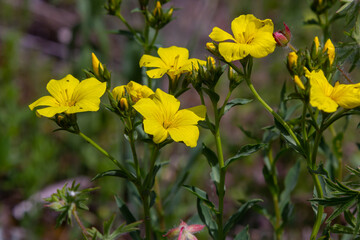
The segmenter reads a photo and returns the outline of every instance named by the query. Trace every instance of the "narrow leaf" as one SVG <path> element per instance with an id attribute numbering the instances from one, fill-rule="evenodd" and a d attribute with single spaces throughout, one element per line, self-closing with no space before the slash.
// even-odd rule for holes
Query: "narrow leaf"
<path id="1" fill-rule="evenodd" d="M 238 233 L 234 239 L 235 240 L 250 240 L 250 236 L 248 230 L 249 232 L 249 227 L 248 225 L 239 233 Z"/>
<path id="2" fill-rule="evenodd" d="M 241 148 L 237 153 L 236 155 L 226 160 L 225 165 L 224 167 L 226 168 L 233 162 L 243 157 L 244 157 L 248 156 L 264 147 L 267 144 L 249 144 L 242 147 Z"/>
<path id="3" fill-rule="evenodd" d="M 224 111 L 223 115 L 224 114 L 227 112 L 233 107 L 241 105 L 244 105 L 253 101 L 253 99 L 246 99 L 240 98 L 236 98 L 230 101 L 225 105 Z"/>

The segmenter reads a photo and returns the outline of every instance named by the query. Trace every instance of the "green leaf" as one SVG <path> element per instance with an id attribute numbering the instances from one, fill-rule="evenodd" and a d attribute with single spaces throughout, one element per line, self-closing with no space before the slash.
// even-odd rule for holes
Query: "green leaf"
<path id="1" fill-rule="evenodd" d="M 283 125 L 275 118 L 274 119 L 275 127 L 279 130 L 283 138 L 284 138 L 291 148 L 292 148 L 297 152 L 306 157 L 306 155 L 303 150 L 302 147 L 297 146 L 296 142 Z M 301 137 L 297 136 L 298 140 L 300 140 L 300 138 Z"/>
<path id="2" fill-rule="evenodd" d="M 330 229 L 332 233 L 341 234 L 353 234 L 360 235 L 360 233 L 358 232 L 356 233 L 354 229 L 354 228 L 347 226 L 343 226 L 338 224 L 334 224 L 334 225 L 330 227 Z"/>
<path id="3" fill-rule="evenodd" d="M 284 185 L 285 185 L 284 189 L 280 196 L 280 208 L 282 213 L 284 210 L 285 205 L 290 202 L 290 199 L 291 193 L 294 189 L 298 181 L 298 180 L 300 169 L 301 163 L 300 165 L 300 160 L 297 160 L 297 161 L 294 166 L 290 169 L 285 179 Z"/>
<path id="4" fill-rule="evenodd" d="M 343 212 L 352 206 L 356 202 L 356 198 L 354 198 L 349 201 L 345 202 L 342 204 L 337 206 L 334 211 L 328 218 L 326 221 L 326 223 L 328 223 L 335 219 L 337 217 Z"/>
<path id="5" fill-rule="evenodd" d="M 210 97 L 211 101 L 217 103 L 219 101 L 220 97 L 217 93 L 212 90 L 211 90 L 207 88 L 202 88 L 203 91 Z"/>
<path id="6" fill-rule="evenodd" d="M 203 223 L 206 225 L 209 233 L 212 237 L 214 239 L 216 239 L 218 232 L 217 224 L 215 220 L 213 215 L 214 213 L 212 209 L 208 207 L 208 205 L 203 202 L 199 197 L 197 200 L 197 206 L 198 214 Z"/>
<path id="7" fill-rule="evenodd" d="M 201 200 L 208 206 L 213 210 L 215 209 L 215 208 L 214 204 L 210 201 L 206 192 L 200 189 L 193 186 L 185 185 L 182 186 L 185 187 L 185 188 L 196 196 Z"/>
<path id="8" fill-rule="evenodd" d="M 115 200 L 118 207 L 122 215 L 125 219 L 128 224 L 135 223 L 136 221 L 136 219 L 135 218 L 126 205 L 126 203 L 119 198 L 119 197 L 115 195 Z M 141 240 L 140 233 L 140 231 L 134 231 L 136 232 L 131 232 L 130 234 L 132 238 L 132 239 L 137 240 Z"/>
<path id="9" fill-rule="evenodd" d="M 240 159 L 240 158 L 248 156 L 257 151 L 261 149 L 267 145 L 262 143 L 260 144 L 249 144 L 242 147 L 241 148 L 237 153 L 236 155 L 226 160 L 224 168 L 226 168 L 233 162 Z"/>
<path id="10" fill-rule="evenodd" d="M 200 121 L 198 122 L 198 126 L 199 126 L 205 129 L 209 129 L 211 132 L 215 132 L 215 125 L 212 123 L 205 121 Z"/>
<path id="11" fill-rule="evenodd" d="M 118 177 L 128 179 L 128 177 L 126 173 L 124 171 L 120 170 L 108 170 L 110 171 L 106 171 L 102 173 L 97 174 L 91 181 L 94 181 L 100 178 L 107 176 Z"/>
<path id="12" fill-rule="evenodd" d="M 203 142 L 202 147 L 202 153 L 206 158 L 210 166 L 214 166 L 218 165 L 218 160 L 217 156 L 210 148 L 206 147 L 206 146 Z"/>
<path id="13" fill-rule="evenodd" d="M 248 201 L 241 206 L 236 213 L 233 214 L 226 223 L 223 231 L 225 234 L 226 235 L 234 226 L 245 214 L 248 210 L 252 208 L 255 204 L 263 201 L 260 199 L 255 199 Z"/>
<path id="14" fill-rule="evenodd" d="M 250 240 L 250 236 L 248 230 L 249 232 L 249 227 L 248 225 L 239 233 L 238 233 L 234 239 L 235 240 Z"/>
<path id="15" fill-rule="evenodd" d="M 236 98 L 230 101 L 225 105 L 224 111 L 223 115 L 224 114 L 229 111 L 232 107 L 240 105 L 244 105 L 253 101 L 253 99 Z"/>

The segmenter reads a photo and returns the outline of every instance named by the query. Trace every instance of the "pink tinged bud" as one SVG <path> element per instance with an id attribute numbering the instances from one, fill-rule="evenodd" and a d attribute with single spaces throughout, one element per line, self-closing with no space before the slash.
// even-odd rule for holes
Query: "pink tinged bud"
<path id="1" fill-rule="evenodd" d="M 291 32 L 288 26 L 284 23 L 283 23 L 285 27 L 285 30 L 284 34 L 288 40 L 289 42 L 291 39 L 291 35 L 292 37 Z"/>
<path id="2" fill-rule="evenodd" d="M 274 38 L 277 43 L 278 46 L 285 47 L 288 43 L 289 42 L 285 35 L 279 31 L 278 32 L 274 32 L 273 35 Z"/>
<path id="3" fill-rule="evenodd" d="M 284 23 L 285 30 L 283 31 L 279 30 L 279 31 L 273 33 L 273 36 L 275 40 L 276 41 L 278 46 L 285 47 L 290 42 L 291 38 L 291 32 L 288 26 Z"/>

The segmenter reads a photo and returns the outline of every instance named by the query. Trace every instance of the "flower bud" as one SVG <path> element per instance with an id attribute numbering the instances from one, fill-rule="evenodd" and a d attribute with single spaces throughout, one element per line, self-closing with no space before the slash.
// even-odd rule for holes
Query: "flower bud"
<path id="1" fill-rule="evenodd" d="M 112 15 L 116 15 L 120 13 L 120 11 L 122 0 L 107 0 L 107 4 L 104 6 L 105 8 L 108 12 L 108 14 Z"/>
<path id="2" fill-rule="evenodd" d="M 127 99 L 125 98 L 121 98 L 119 103 L 120 107 L 121 110 L 125 110 L 125 111 L 129 109 L 129 105 Z"/>
<path id="3" fill-rule="evenodd" d="M 207 60 L 207 64 L 206 65 L 208 69 L 212 69 L 215 68 L 216 64 L 215 59 L 212 57 L 208 57 Z"/>
<path id="4" fill-rule="evenodd" d="M 290 70 L 294 70 L 292 69 L 297 66 L 298 56 L 296 53 L 297 52 L 290 52 L 288 55 L 287 61 L 288 59 L 287 65 L 288 63 L 288 67 Z"/>
<path id="5" fill-rule="evenodd" d="M 162 7 L 160 1 L 157 1 L 156 6 L 153 11 L 153 13 L 154 17 L 158 17 L 162 15 Z"/>
<path id="6" fill-rule="evenodd" d="M 316 36 L 314 39 L 315 51 L 316 55 L 318 53 L 320 44 L 319 41 L 318 37 Z"/>
<path id="7" fill-rule="evenodd" d="M 93 71 L 96 77 L 100 78 L 99 68 L 100 66 L 100 68 L 103 73 L 104 69 L 103 66 L 94 53 L 92 53 L 92 63 Z"/>
<path id="8" fill-rule="evenodd" d="M 275 40 L 276 41 L 278 46 L 285 47 L 290 42 L 291 38 L 291 32 L 287 25 L 284 22 L 285 30 L 283 31 L 279 30 L 279 31 L 273 33 L 273 36 Z"/>
<path id="9" fill-rule="evenodd" d="M 305 90 L 305 87 L 298 75 L 295 75 L 294 77 L 294 81 L 297 86 L 301 89 Z"/>
<path id="10" fill-rule="evenodd" d="M 330 64 L 330 67 L 333 63 L 335 58 L 335 48 L 330 39 L 328 39 L 325 44 L 324 47 L 323 52 L 326 52 L 327 51 L 328 56 Z"/>

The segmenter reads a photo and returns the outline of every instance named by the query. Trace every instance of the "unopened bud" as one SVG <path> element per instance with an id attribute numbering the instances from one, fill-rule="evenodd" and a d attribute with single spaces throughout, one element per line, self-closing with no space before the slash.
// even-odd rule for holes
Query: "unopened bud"
<path id="1" fill-rule="evenodd" d="M 328 56 L 330 64 L 330 67 L 333 63 L 335 58 L 335 48 L 333 44 L 330 39 L 328 39 L 325 44 L 324 47 L 323 52 L 326 52 L 327 51 Z"/>
<path id="2" fill-rule="evenodd" d="M 95 75 L 95 76 L 99 78 L 100 77 L 99 68 L 99 66 L 101 70 L 104 71 L 104 70 L 103 66 L 94 53 L 92 53 L 92 63 L 93 71 Z"/>
<path id="3" fill-rule="evenodd" d="M 278 46 L 285 47 L 290 42 L 291 38 L 291 32 L 288 26 L 284 23 L 285 30 L 283 31 L 279 30 L 279 31 L 273 33 L 273 36 L 275 40 L 276 41 Z"/>
<path id="4" fill-rule="evenodd" d="M 295 75 L 294 77 L 294 81 L 297 86 L 301 89 L 305 90 L 305 87 L 298 75 Z"/>
<path id="5" fill-rule="evenodd" d="M 211 69 L 215 67 L 216 63 L 214 58 L 212 57 L 208 57 L 207 60 L 207 64 L 206 65 L 208 69 Z"/>
<path id="6" fill-rule="evenodd" d="M 119 103 L 120 107 L 121 110 L 125 110 L 125 111 L 129 109 L 129 107 L 128 102 L 126 98 L 121 98 Z"/>
<path id="7" fill-rule="evenodd" d="M 315 50 L 316 55 L 318 53 L 320 44 L 319 41 L 318 37 L 317 36 L 314 38 Z"/>
<path id="8" fill-rule="evenodd" d="M 157 16 L 161 16 L 162 14 L 162 7 L 160 1 L 157 1 L 156 6 L 153 11 L 153 15 L 156 17 Z"/>
<path id="9" fill-rule="evenodd" d="M 288 67 L 290 70 L 294 70 L 292 69 L 297 66 L 298 56 L 296 53 L 297 52 L 290 52 L 288 55 L 288 59 L 287 57 L 288 63 Z"/>

